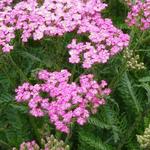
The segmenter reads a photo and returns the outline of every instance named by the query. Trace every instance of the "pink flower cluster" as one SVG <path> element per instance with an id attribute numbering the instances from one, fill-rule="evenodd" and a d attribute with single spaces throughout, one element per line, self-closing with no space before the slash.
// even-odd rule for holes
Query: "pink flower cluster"
<path id="1" fill-rule="evenodd" d="M 90 0 L 86 1 L 80 0 L 44 0 L 43 4 L 39 5 L 37 0 L 25 0 L 16 4 L 14 7 L 10 8 L 10 12 L 4 10 L 8 8 L 7 7 L 3 10 L 0 13 L 3 16 L 0 21 L 5 27 L 1 28 L 3 32 L 7 31 L 8 27 L 9 27 L 13 28 L 14 32 L 18 30 L 22 31 L 22 35 L 21 37 L 23 42 L 27 42 L 30 37 L 33 37 L 34 40 L 38 40 L 43 39 L 44 35 L 53 36 L 58 35 L 62 35 L 67 32 L 70 32 L 74 30 L 81 24 L 82 17 L 87 13 L 87 14 L 91 14 L 97 11 L 101 12 L 100 11 L 105 8 L 106 5 L 102 3 L 98 0 Z M 3 0 L 1 6 L 6 6 L 3 4 L 8 4 L 10 0 Z M 3 37 L 0 36 L 0 39 L 3 40 Z M 0 44 L 3 48 L 4 45 L 0 43 Z M 6 44 L 10 43 L 6 40 Z M 9 37 L 9 35 L 4 35 Z M 2 51 L 6 52 L 5 50 Z M 12 49 L 11 47 L 10 50 Z"/>
<path id="2" fill-rule="evenodd" d="M 68 45 L 70 57 L 69 60 L 70 63 L 79 63 L 83 58 L 83 68 L 91 68 L 92 64 L 99 63 L 106 63 L 109 58 L 115 54 L 123 50 L 123 48 L 127 47 L 129 43 L 129 35 L 125 34 L 120 30 L 113 26 L 111 19 L 103 19 L 100 13 L 107 5 L 103 3 L 99 0 L 44 0 L 42 6 L 35 0 L 25 0 L 18 3 L 12 8 L 8 11 L 4 10 L 0 12 L 2 15 L 0 22 L 3 25 L 0 31 L 0 44 L 3 48 L 1 49 L 5 52 L 9 52 L 13 47 L 9 45 L 10 40 L 15 37 L 14 32 L 19 29 L 22 33 L 21 37 L 23 42 L 27 42 L 29 38 L 33 38 L 35 40 L 39 40 L 46 36 L 61 36 L 65 33 L 75 31 L 79 34 L 87 35 L 89 39 L 88 42 L 82 42 L 77 44 L 74 38 L 72 43 Z"/>
<path id="3" fill-rule="evenodd" d="M 10 5 L 13 1 L 14 0 L 1 0 L 0 3 L 0 10 L 4 9 L 5 7 Z"/>
<path id="4" fill-rule="evenodd" d="M 145 0 L 144 2 L 141 0 L 136 0 L 135 4 L 131 4 L 131 6 L 130 4 L 131 10 L 128 14 L 126 21 L 127 22 L 129 26 L 135 26 L 141 29 L 141 30 L 145 30 L 150 29 L 150 0 Z"/>
<path id="5" fill-rule="evenodd" d="M 48 115 L 50 119 L 51 123 L 55 125 L 57 129 L 63 132 L 68 133 L 69 131 L 69 126 L 72 122 L 76 122 L 81 125 L 85 124 L 88 118 L 91 113 L 96 113 L 97 110 L 99 106 L 105 104 L 105 100 L 104 98 L 105 96 L 110 94 L 111 90 L 108 88 L 106 88 L 107 84 L 103 79 L 99 85 L 93 78 L 92 74 L 85 75 L 81 75 L 80 78 L 79 84 L 75 83 L 76 82 L 69 83 L 69 77 L 72 75 L 66 70 L 62 70 L 59 72 L 49 72 L 45 70 L 43 70 L 38 73 L 38 79 L 43 81 L 42 83 L 38 84 L 32 85 L 29 83 L 25 83 L 21 86 L 19 86 L 16 90 L 17 95 L 16 96 L 16 100 L 19 102 L 27 102 L 30 110 L 30 112 L 33 116 L 37 117 L 41 117 L 45 115 Z"/>
<path id="6" fill-rule="evenodd" d="M 33 141 L 24 142 L 20 144 L 19 150 L 39 150 L 40 149 L 37 143 L 33 140 Z M 18 150 L 15 148 L 13 148 L 13 150 Z M 45 150 L 46 150 L 46 149 L 45 148 Z M 47 148 L 47 150 L 48 150 L 48 149 Z"/>
<path id="7" fill-rule="evenodd" d="M 127 47 L 129 43 L 129 37 L 127 34 L 123 34 L 123 32 L 115 27 L 113 25 L 111 20 L 109 19 L 104 19 L 97 13 L 93 14 L 95 15 L 91 15 L 91 17 L 87 16 L 84 17 L 78 31 L 79 34 L 83 33 L 88 34 L 89 42 L 83 42 L 77 43 L 77 39 L 73 39 L 71 44 L 68 45 L 69 50 L 70 49 L 69 53 L 71 57 L 69 58 L 69 62 L 74 63 L 80 63 L 82 59 L 83 63 L 82 66 L 85 68 L 91 68 L 93 64 L 98 63 L 106 63 L 109 59 L 110 57 L 123 50 L 123 48 Z"/>
<path id="8" fill-rule="evenodd" d="M 9 15 L 12 10 L 11 7 L 10 7 L 6 5 L 10 4 L 11 1 L 9 0 L 5 1 L 7 0 L 4 0 L 0 1 L 0 46 L 2 47 L 2 51 L 4 52 L 8 52 L 14 48 L 12 47 L 14 46 L 10 45 L 11 38 L 12 40 L 15 36 L 14 29 L 14 27 L 9 24 L 8 23 L 6 20 L 7 16 Z"/>

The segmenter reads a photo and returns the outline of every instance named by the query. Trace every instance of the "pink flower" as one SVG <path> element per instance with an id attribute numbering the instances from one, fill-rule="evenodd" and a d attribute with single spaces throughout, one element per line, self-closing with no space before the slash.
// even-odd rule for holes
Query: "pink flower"
<path id="1" fill-rule="evenodd" d="M 146 0 L 144 1 L 140 0 L 136 0 L 135 4 L 129 3 L 130 11 L 128 14 L 126 21 L 129 26 L 135 26 L 142 30 L 146 30 L 150 29 L 150 9 L 149 11 L 150 4 L 150 0 Z"/>
<path id="2" fill-rule="evenodd" d="M 2 52 L 10 52 L 14 47 L 10 45 L 10 41 L 15 38 L 15 31 L 18 30 L 22 32 L 21 38 L 23 42 L 27 42 L 29 38 L 33 38 L 33 40 L 40 40 L 46 36 L 61 36 L 69 32 L 77 31 L 77 34 L 86 34 L 89 42 L 83 42 L 77 43 L 77 39 L 73 39 L 71 44 L 68 44 L 69 54 L 70 54 L 69 63 L 82 63 L 83 68 L 91 68 L 93 64 L 102 63 L 106 63 L 109 59 L 112 56 L 123 50 L 123 48 L 127 47 L 129 43 L 129 36 L 125 34 L 120 30 L 114 27 L 111 20 L 102 18 L 101 11 L 106 8 L 107 5 L 100 0 L 93 0 L 83 1 L 79 0 L 71 1 L 73 0 L 62 1 L 58 0 L 54 1 L 45 0 L 42 5 L 39 5 L 37 0 L 33 0 L 22 1 L 13 6 L 11 4 L 12 0 L 3 0 L 0 3 L 0 27 L 0 46 L 2 46 Z M 144 26 L 145 28 L 149 25 L 146 22 Z M 148 11 L 146 11 L 145 15 L 148 16 Z M 137 11 L 137 7 L 133 8 Z M 141 21 L 145 23 L 145 20 Z"/>
<path id="3" fill-rule="evenodd" d="M 86 120 L 84 118 L 80 117 L 77 119 L 77 123 L 81 125 L 85 124 Z"/>
<path id="4" fill-rule="evenodd" d="M 110 89 L 106 88 L 107 84 L 106 81 L 102 80 L 100 84 L 95 80 L 94 79 L 94 75 L 90 74 L 86 75 L 81 75 L 80 78 L 79 84 L 75 83 L 76 82 L 69 83 L 69 77 L 72 75 L 66 70 L 62 70 L 58 72 L 49 72 L 45 70 L 41 70 L 38 74 L 38 78 L 44 81 L 42 82 L 44 83 L 32 85 L 28 83 L 24 83 L 23 85 L 18 87 L 19 88 L 15 90 L 17 95 L 16 96 L 16 100 L 19 102 L 27 102 L 31 114 L 36 117 L 41 117 L 47 115 L 49 116 L 50 120 L 50 122 L 56 126 L 56 129 L 60 130 L 62 132 L 68 133 L 69 131 L 69 127 L 71 123 L 76 122 L 81 125 L 85 124 L 91 113 L 92 113 L 96 112 L 99 106 L 105 104 L 105 96 L 109 95 L 111 91 Z M 43 92 L 47 94 L 46 98 L 42 97 L 41 92 Z"/>

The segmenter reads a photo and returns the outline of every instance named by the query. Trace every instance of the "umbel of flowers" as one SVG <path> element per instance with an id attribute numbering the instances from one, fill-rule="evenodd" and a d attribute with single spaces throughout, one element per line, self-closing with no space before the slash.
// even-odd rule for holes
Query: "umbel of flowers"
<path id="1" fill-rule="evenodd" d="M 130 50 L 130 52 L 128 48 L 124 50 L 123 55 L 123 56 L 127 62 L 127 68 L 131 70 L 138 69 L 136 70 L 141 70 L 147 68 L 145 67 L 143 62 L 140 62 L 140 57 L 137 53 L 136 56 L 133 51 L 134 50 Z"/>
<path id="2" fill-rule="evenodd" d="M 137 135 L 137 140 L 139 143 L 142 149 L 149 150 L 150 148 L 150 125 L 149 123 L 149 127 L 145 129 L 145 130 L 143 135 Z"/>
<path id="3" fill-rule="evenodd" d="M 29 83 L 25 83 L 21 86 L 16 89 L 17 96 L 16 94 L 16 100 L 19 102 L 25 102 L 28 104 L 31 114 L 36 117 L 41 117 L 45 115 L 48 115 L 50 119 L 50 122 L 54 124 L 58 130 L 67 133 L 69 132 L 69 125 L 74 122 L 76 122 L 81 125 L 85 124 L 91 113 L 96 113 L 99 106 L 105 104 L 105 96 L 109 95 L 111 91 L 109 88 L 106 88 L 107 84 L 103 79 L 100 84 L 94 80 L 92 74 L 85 75 L 81 75 L 78 83 L 73 82 L 69 83 L 69 77 L 72 75 L 66 70 L 62 70 L 59 72 L 50 72 L 43 70 L 38 73 L 38 79 L 44 81 L 38 84 L 32 85 Z"/>
<path id="4" fill-rule="evenodd" d="M 0 4 L 4 7 L 0 7 L 0 44 L 3 52 L 8 52 L 13 49 L 13 45 L 10 44 L 11 39 L 15 38 L 15 31 L 18 30 L 22 33 L 21 37 L 23 42 L 27 42 L 29 38 L 33 38 L 35 40 L 41 40 L 45 36 L 61 36 L 65 33 L 76 31 L 77 34 L 83 34 L 87 36 L 89 42 L 77 42 L 77 39 L 73 39 L 71 43 L 68 46 L 70 56 L 69 61 L 71 63 L 82 63 L 84 68 L 90 68 L 93 64 L 98 63 L 106 63 L 110 57 L 123 50 L 123 48 L 127 47 L 129 43 L 129 35 L 125 34 L 119 29 L 115 27 L 110 19 L 106 18 L 102 18 L 101 12 L 107 5 L 99 0 L 43 0 L 42 4 L 35 0 L 24 0 L 20 2 L 13 6 L 9 4 L 11 4 L 12 0 L 3 0 Z"/>
<path id="5" fill-rule="evenodd" d="M 41 140 L 42 146 L 42 148 L 40 148 L 40 146 L 34 141 L 22 142 L 24 143 L 20 144 L 19 150 L 68 150 L 70 149 L 69 145 L 66 145 L 62 140 L 60 141 L 56 139 L 53 135 L 49 136 L 46 136 L 46 138 Z M 13 148 L 13 150 L 17 150 L 17 148 Z"/>
<path id="6" fill-rule="evenodd" d="M 141 30 L 145 30 L 150 29 L 150 0 L 135 0 L 135 2 L 133 3 L 130 2 L 130 6 L 129 4 L 131 10 L 128 14 L 128 16 L 126 22 L 127 22 L 129 26 L 135 26 L 141 29 Z"/>

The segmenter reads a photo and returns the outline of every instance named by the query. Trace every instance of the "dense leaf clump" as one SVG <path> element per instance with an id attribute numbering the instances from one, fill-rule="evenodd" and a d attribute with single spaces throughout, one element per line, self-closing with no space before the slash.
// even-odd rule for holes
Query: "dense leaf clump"
<path id="1" fill-rule="evenodd" d="M 148 150 L 150 146 L 150 135 L 149 131 L 150 119 L 150 32 L 150 0 L 46 0 L 1 0 L 0 3 L 0 150 L 8 150 L 17 149 L 24 150 L 28 149 L 61 150 L 65 149 L 76 150 Z"/>

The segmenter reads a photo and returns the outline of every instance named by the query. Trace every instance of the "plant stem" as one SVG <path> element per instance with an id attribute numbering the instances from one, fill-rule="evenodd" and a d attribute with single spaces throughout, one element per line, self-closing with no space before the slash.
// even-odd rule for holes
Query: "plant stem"
<path id="1" fill-rule="evenodd" d="M 118 75 L 113 78 L 115 79 L 112 79 L 111 84 L 110 82 L 109 86 L 111 89 L 115 89 L 115 88 L 117 84 L 120 80 L 122 76 L 126 71 L 127 69 L 126 64 L 123 64 L 120 68 L 119 72 L 118 70 L 119 74 Z"/>
<path id="2" fill-rule="evenodd" d="M 24 73 L 17 65 L 14 61 L 10 54 L 7 55 L 12 64 L 15 68 L 18 73 L 19 73 L 22 78 L 23 76 L 23 80 L 29 81 L 28 80 L 28 79 Z"/>
<path id="3" fill-rule="evenodd" d="M 138 41 L 134 47 L 133 50 L 137 49 L 138 47 L 141 43 L 142 40 L 143 42 L 143 38 L 145 34 L 145 32 L 141 32 L 143 33 L 141 34 Z"/>
<path id="4" fill-rule="evenodd" d="M 70 131 L 67 135 L 66 139 L 65 140 L 65 144 L 68 144 L 70 139 L 71 138 L 74 126 L 74 124 L 72 124 L 70 128 Z"/>
<path id="5" fill-rule="evenodd" d="M 38 143 L 41 145 L 41 137 L 39 131 L 37 130 L 37 126 L 33 117 L 31 116 L 29 116 L 29 121 L 32 127 L 34 135 Z"/>
<path id="6" fill-rule="evenodd" d="M 9 145 L 5 142 L 1 140 L 0 141 L 0 145 L 1 149 L 2 147 L 7 149 L 11 149 L 11 146 Z"/>
<path id="7" fill-rule="evenodd" d="M 55 135 L 57 139 L 61 139 L 62 133 L 56 130 L 56 131 Z"/>
<path id="8" fill-rule="evenodd" d="M 39 131 L 37 130 L 37 126 L 35 122 L 34 117 L 33 119 L 30 115 L 29 117 L 29 121 L 31 125 L 35 136 L 37 141 L 38 141 L 39 144 L 41 144 L 41 140 Z M 24 78 L 23 79 L 23 80 L 28 81 L 28 79 L 24 73 L 17 65 L 14 61 L 10 54 L 8 54 L 8 57 L 12 64 L 16 70 L 20 75 L 20 77 Z"/>

